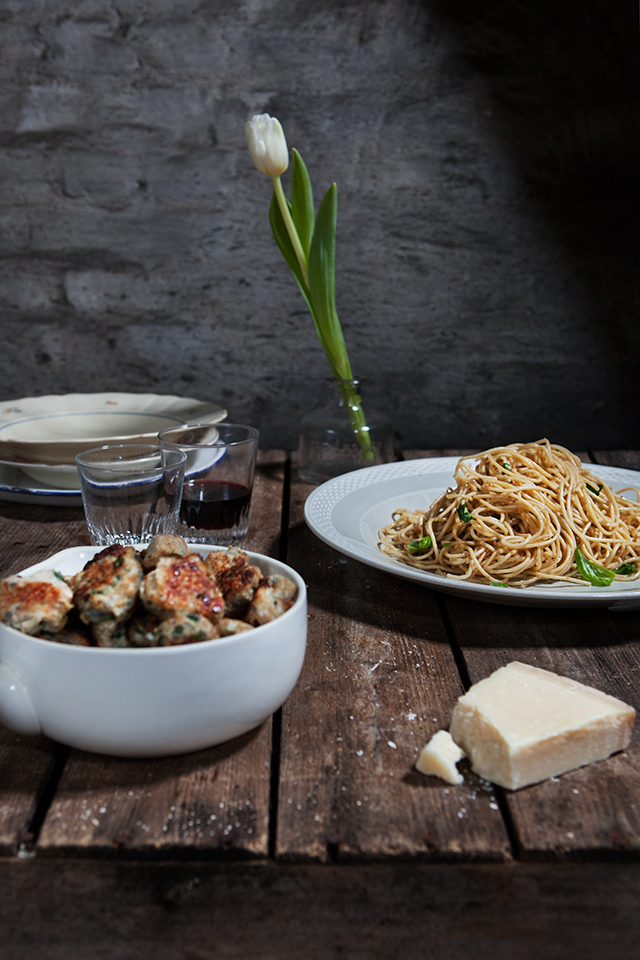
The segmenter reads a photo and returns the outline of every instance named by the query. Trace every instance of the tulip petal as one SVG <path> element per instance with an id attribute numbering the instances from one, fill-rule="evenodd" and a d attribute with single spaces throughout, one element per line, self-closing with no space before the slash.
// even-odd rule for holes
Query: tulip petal
<path id="1" fill-rule="evenodd" d="M 256 167 L 259 171 L 272 177 L 278 177 L 287 170 L 289 162 L 287 143 L 283 130 L 278 120 L 266 114 L 260 114 L 252 117 L 245 125 L 245 131 L 247 142 L 251 156 Z"/>

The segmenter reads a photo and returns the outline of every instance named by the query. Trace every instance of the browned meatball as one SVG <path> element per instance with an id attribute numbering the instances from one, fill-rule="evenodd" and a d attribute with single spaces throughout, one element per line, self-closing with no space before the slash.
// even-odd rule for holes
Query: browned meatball
<path id="1" fill-rule="evenodd" d="M 28 634 L 47 632 L 55 633 L 63 628 L 73 601 L 73 593 L 63 577 L 52 571 L 43 571 L 42 573 L 28 577 L 10 577 L 0 582 L 0 619 L 6 624 Z"/>
<path id="2" fill-rule="evenodd" d="M 133 611 L 143 574 L 142 567 L 133 547 L 115 544 L 98 553 L 72 580 L 75 603 L 82 621 L 88 624 L 101 624 L 113 621 L 120 623 L 126 620 Z"/>
<path id="3" fill-rule="evenodd" d="M 217 626 L 220 637 L 225 637 L 235 635 L 255 628 L 252 625 L 242 620 L 233 619 L 224 617 L 217 624 Z"/>
<path id="4" fill-rule="evenodd" d="M 190 551 L 189 545 L 183 538 L 177 535 L 167 534 L 159 534 L 153 538 L 145 550 L 140 555 L 140 559 L 146 572 L 155 568 L 160 558 L 166 556 L 187 556 Z"/>
<path id="5" fill-rule="evenodd" d="M 89 647 L 93 645 L 87 634 L 79 630 L 66 627 L 61 630 L 52 634 L 43 634 L 38 636 L 43 639 L 68 645 Z"/>
<path id="6" fill-rule="evenodd" d="M 104 648 L 121 648 L 129 646 L 125 622 L 107 621 L 91 623 L 91 632 L 93 640 L 96 646 Z"/>
<path id="7" fill-rule="evenodd" d="M 237 619 L 244 615 L 262 578 L 262 572 L 259 567 L 250 564 L 248 555 L 239 548 L 232 548 L 227 551 L 214 551 L 208 554 L 205 560 L 206 565 L 215 578 L 225 601 L 224 613 L 226 617 Z"/>
<path id="8" fill-rule="evenodd" d="M 146 608 L 161 619 L 165 619 L 177 613 L 197 613 L 214 620 L 223 612 L 224 600 L 216 583 L 203 561 L 196 553 L 183 558 L 165 557 L 160 559 L 155 569 L 144 577 L 140 592 L 140 596 Z"/>
<path id="9" fill-rule="evenodd" d="M 258 626 L 276 619 L 289 609 L 296 599 L 297 589 L 294 583 L 288 578 L 282 575 L 274 574 L 263 579 L 257 589 L 255 593 L 245 620 L 254 626 Z"/>
<path id="10" fill-rule="evenodd" d="M 157 646 L 157 640 L 156 631 L 161 622 L 159 618 L 145 609 L 141 604 L 140 607 L 126 623 L 127 638 L 130 645 L 134 647 L 150 647 Z"/>
<path id="11" fill-rule="evenodd" d="M 218 638 L 219 634 L 215 626 L 210 620 L 198 613 L 178 613 L 162 621 L 156 631 L 157 646 L 172 646 L 205 641 Z"/>

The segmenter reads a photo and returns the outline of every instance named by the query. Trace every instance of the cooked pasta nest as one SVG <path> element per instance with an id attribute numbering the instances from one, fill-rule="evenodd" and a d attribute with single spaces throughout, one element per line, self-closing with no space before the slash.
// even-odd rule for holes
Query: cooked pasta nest
<path id="1" fill-rule="evenodd" d="M 626 581 L 640 577 L 640 493 L 635 487 L 613 492 L 608 484 L 583 467 L 579 459 L 566 448 L 543 441 L 497 447 L 459 460 L 454 475 L 455 483 L 425 511 L 399 508 L 393 512 L 391 523 L 379 530 L 379 549 L 387 555 L 413 567 L 455 579 L 499 585 L 525 587 L 542 581 L 586 584 L 575 558 L 578 550 L 586 562 L 602 566 Z M 635 501 L 621 494 L 635 492 Z"/>

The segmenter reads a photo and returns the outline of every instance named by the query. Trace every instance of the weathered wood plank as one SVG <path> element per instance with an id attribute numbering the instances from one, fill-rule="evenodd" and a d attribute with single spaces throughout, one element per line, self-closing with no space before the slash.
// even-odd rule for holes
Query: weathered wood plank
<path id="1" fill-rule="evenodd" d="M 246 545 L 247 549 L 269 556 L 278 558 L 280 549 L 281 522 L 283 502 L 283 491 L 286 463 L 286 454 L 282 451 L 258 451 L 258 461 L 251 504 L 249 529 Z"/>
<path id="2" fill-rule="evenodd" d="M 462 688 L 434 593 L 342 557 L 315 538 L 302 522 L 302 506 L 310 487 L 294 483 L 288 561 L 305 576 L 310 592 L 309 644 L 301 681 L 283 708 L 276 854 L 280 859 L 339 860 L 378 859 L 390 857 L 500 859 L 510 856 L 508 839 L 492 793 L 469 781 L 463 789 L 438 787 L 412 769 L 419 750 L 433 732 L 442 726 Z"/>
<path id="3" fill-rule="evenodd" d="M 58 749 L 53 742 L 44 737 L 19 736 L 0 725 L 0 855 L 21 855 L 30 849 L 33 838 L 31 830 L 40 800 L 55 769 Z M 0 561 L 0 576 L 8 576 L 73 544 L 87 542 L 86 526 L 81 508 L 54 508 L 28 504 L 0 503 L 0 542 L 3 546 Z"/>
<path id="4" fill-rule="evenodd" d="M 121 863 L 38 861 L 0 861 L 0 938 L 3 960 L 77 960 L 184 960 L 187 956 L 204 960 L 323 960 L 340 957 L 386 960 L 559 960 L 637 960 L 640 931 L 640 864 L 427 864 L 325 865 Z"/>
<path id="5" fill-rule="evenodd" d="M 30 737 L 20 736 L 0 726 L 0 855 L 5 856 L 23 853 L 29 850 L 34 839 L 31 831 L 39 800 L 56 768 L 56 744 L 44 737 Z"/>
<path id="6" fill-rule="evenodd" d="M 72 751 L 41 831 L 37 846 L 38 855 L 59 856 L 126 856 L 187 859 L 213 853 L 246 857 L 265 857 L 268 851 L 268 826 L 271 723 L 266 724 L 222 746 L 180 757 L 141 761 L 119 759 Z"/>
<path id="7" fill-rule="evenodd" d="M 593 458 L 596 463 L 628 469 L 636 470 L 640 471 L 640 451 L 628 451 L 593 451 Z"/>
<path id="8" fill-rule="evenodd" d="M 472 449 L 455 449 L 426 450 L 407 450 L 403 451 L 402 459 L 405 460 L 447 457 L 460 457 L 470 455 L 476 451 Z"/>
<path id="9" fill-rule="evenodd" d="M 83 512 L 81 507 L 73 508 L 7 503 L 0 503 L 0 542 L 2 546 L 2 555 L 0 559 L 0 577 L 11 575 L 31 565 L 44 560 L 60 550 L 76 545 L 89 544 L 89 539 Z"/>
<path id="10" fill-rule="evenodd" d="M 475 682 L 511 660 L 518 660 L 568 676 L 618 697 L 640 710 L 640 642 L 626 642 L 616 626 L 617 620 L 605 610 L 521 608 L 503 607 L 447 597 L 446 605 L 467 666 L 471 682 Z M 628 855 L 640 856 L 640 753 L 638 749 L 639 732 L 636 728 L 630 749 L 608 760 L 506 795 L 517 839 L 519 855 L 525 857 L 607 856 L 611 851 L 626 851 Z"/>
<path id="11" fill-rule="evenodd" d="M 208 854 L 260 857 L 268 855 L 268 839 L 272 724 L 271 719 L 257 729 L 229 743 L 184 757 L 144 761 L 121 760 L 72 751 L 39 838 L 38 853 L 57 855 L 124 856 L 193 857 Z M 252 500 L 247 548 L 267 555 L 277 555 L 279 549 L 285 456 L 275 451 L 261 453 Z"/>

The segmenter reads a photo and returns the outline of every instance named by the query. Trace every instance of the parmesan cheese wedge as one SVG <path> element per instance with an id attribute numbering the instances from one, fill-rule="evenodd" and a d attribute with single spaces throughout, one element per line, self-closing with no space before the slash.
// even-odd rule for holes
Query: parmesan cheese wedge
<path id="1" fill-rule="evenodd" d="M 436 776 L 451 784 L 460 784 L 464 782 L 464 777 L 457 771 L 456 763 L 465 758 L 465 754 L 454 741 L 449 732 L 440 729 L 422 749 L 416 763 L 416 769 L 423 774 Z"/>
<path id="2" fill-rule="evenodd" d="M 470 759 L 473 770 L 480 776 L 508 789 L 515 790 L 605 758 L 629 745 L 636 710 L 618 699 L 568 678 L 518 662 L 512 662 L 474 685 L 458 701 L 453 711 L 450 733 L 453 739 Z"/>

